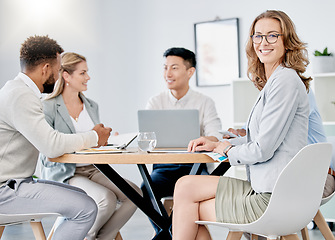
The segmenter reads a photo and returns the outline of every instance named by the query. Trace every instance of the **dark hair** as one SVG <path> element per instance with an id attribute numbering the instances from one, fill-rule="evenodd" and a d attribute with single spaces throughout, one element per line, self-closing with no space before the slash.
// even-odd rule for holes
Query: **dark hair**
<path id="1" fill-rule="evenodd" d="M 184 59 L 185 66 L 188 68 L 192 67 L 196 68 L 196 58 L 194 53 L 188 49 L 182 48 L 173 47 L 165 51 L 163 55 L 165 57 L 172 56 L 176 56 L 180 57 Z"/>
<path id="2" fill-rule="evenodd" d="M 22 45 L 20 51 L 20 61 L 21 69 L 25 68 L 31 70 L 40 64 L 49 60 L 53 60 L 57 58 L 57 54 L 61 54 L 64 51 L 60 45 L 56 41 L 52 39 L 47 36 L 35 36 L 28 37 Z"/>

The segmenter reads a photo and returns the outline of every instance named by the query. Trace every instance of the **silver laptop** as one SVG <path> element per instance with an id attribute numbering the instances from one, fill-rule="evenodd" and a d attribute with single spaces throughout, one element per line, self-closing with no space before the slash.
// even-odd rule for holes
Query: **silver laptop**
<path id="1" fill-rule="evenodd" d="M 200 137 L 199 111 L 195 109 L 189 109 L 185 110 L 138 110 L 138 124 L 140 132 L 151 131 L 156 132 L 157 143 L 156 148 L 186 148 L 190 140 Z"/>

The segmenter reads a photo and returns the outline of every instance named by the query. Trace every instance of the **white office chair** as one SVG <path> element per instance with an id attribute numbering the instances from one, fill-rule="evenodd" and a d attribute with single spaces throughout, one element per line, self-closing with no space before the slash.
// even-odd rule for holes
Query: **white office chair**
<path id="1" fill-rule="evenodd" d="M 266 237 L 269 239 L 277 239 L 280 235 L 284 239 L 299 239 L 296 233 L 306 226 L 316 214 L 319 208 L 321 201 L 324 186 L 331 159 L 332 147 L 330 143 L 318 143 L 316 144 L 308 145 L 298 152 L 294 158 L 290 162 L 283 170 L 279 176 L 275 185 L 268 207 L 262 216 L 257 220 L 251 223 L 245 224 L 237 224 L 202 221 L 196 221 L 196 223 L 206 225 L 213 225 L 228 228 L 229 232 L 227 239 L 232 240 L 241 238 L 243 232 L 247 232 Z"/>
<path id="2" fill-rule="evenodd" d="M 327 223 L 320 210 L 319 209 L 316 215 L 313 220 L 318 227 L 323 236 L 326 240 L 335 240 L 335 238 L 330 229 Z M 335 136 L 329 136 L 331 137 L 327 137 L 327 142 L 331 143 L 333 148 L 332 149 L 332 161 L 334 166 L 335 160 Z M 332 199 L 335 194 L 335 192 L 332 193 L 332 194 L 327 197 L 323 198 L 322 199 L 320 206 L 324 205 L 325 204 Z M 303 240 L 309 240 L 308 232 L 306 226 L 302 231 L 302 236 Z"/>
<path id="3" fill-rule="evenodd" d="M 327 223 L 320 210 L 318 210 L 316 215 L 315 215 L 313 219 L 315 224 L 316 224 L 324 238 L 326 239 L 324 240 L 335 240 L 335 238 Z M 305 228 L 301 230 L 302 238 L 304 240 L 310 240 L 307 227 L 305 227 Z M 334 195 L 335 195 L 335 190 L 332 194 L 324 198 L 322 198 L 320 206 L 321 206 L 331 200 Z"/>
<path id="4" fill-rule="evenodd" d="M 326 240 L 335 240 L 335 238 L 329 227 L 320 210 L 318 210 L 317 213 L 314 218 L 314 221 L 318 227 L 320 231 Z M 335 192 L 334 191 L 331 195 L 326 198 L 322 199 L 323 202 L 325 200 L 328 201 L 334 196 Z M 310 238 L 306 237 L 303 237 L 304 240 L 308 240 Z M 322 206 L 322 203 L 321 204 Z"/>
<path id="5" fill-rule="evenodd" d="M 54 216 L 59 216 L 59 214 L 55 213 L 38 213 L 34 214 L 0 214 L 0 240 L 1 238 L 4 230 L 6 226 L 18 224 L 26 222 L 30 222 L 34 235 L 36 240 L 46 240 L 46 238 L 44 230 L 41 221 L 42 218 Z M 51 239 L 52 234 L 48 238 L 48 240 Z"/>
<path id="6" fill-rule="evenodd" d="M 62 217 L 58 217 L 55 221 L 54 225 L 53 225 L 52 229 L 51 229 L 49 234 L 47 240 L 51 240 L 52 236 L 53 236 L 54 232 L 57 228 L 64 220 L 64 218 Z M 120 231 L 119 231 L 116 236 L 114 240 L 123 240 L 123 239 L 121 235 Z M 0 233 L 0 237 L 1 239 L 1 235 Z"/>

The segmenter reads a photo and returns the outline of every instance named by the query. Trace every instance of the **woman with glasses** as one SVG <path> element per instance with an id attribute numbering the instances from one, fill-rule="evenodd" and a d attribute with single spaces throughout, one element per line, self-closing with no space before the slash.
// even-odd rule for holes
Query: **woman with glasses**
<path id="1" fill-rule="evenodd" d="M 211 239 L 207 227 L 195 224 L 196 220 L 216 221 L 242 224 L 255 221 L 263 214 L 269 202 L 274 185 L 280 173 L 296 153 L 307 144 L 307 134 L 309 107 L 307 92 L 311 78 L 302 76 L 308 64 L 306 46 L 297 36 L 293 22 L 284 12 L 269 10 L 257 16 L 250 28 L 250 36 L 246 48 L 248 63 L 248 76 L 258 89 L 262 89 L 250 114 L 246 126 L 247 136 L 219 142 L 215 142 L 202 138 L 191 141 L 188 148 L 189 151 L 212 151 L 228 157 L 231 166 L 246 165 L 248 181 L 221 176 L 185 176 L 177 182 L 174 193 L 173 240 L 204 239 Z"/>
<path id="2" fill-rule="evenodd" d="M 126 223 L 136 210 L 136 206 L 110 181 L 97 169 L 91 164 L 75 164 L 50 162 L 44 155 L 39 155 L 43 166 L 41 170 L 42 178 L 66 183 L 83 189 L 89 196 L 93 198 L 98 207 L 98 213 L 94 224 L 88 233 L 86 240 L 110 240 L 115 239 L 121 227 Z M 69 52 L 63 54 L 61 58 L 61 64 L 60 77 L 56 83 L 54 91 L 47 98 L 43 103 L 45 117 L 48 123 L 55 129 L 64 133 L 71 133 L 84 132 L 90 130 L 95 124 L 100 123 L 97 103 L 86 97 L 83 92 L 87 90 L 87 85 L 90 78 L 85 57 L 76 53 Z M 138 192 L 142 191 L 134 184 L 127 180 Z"/>

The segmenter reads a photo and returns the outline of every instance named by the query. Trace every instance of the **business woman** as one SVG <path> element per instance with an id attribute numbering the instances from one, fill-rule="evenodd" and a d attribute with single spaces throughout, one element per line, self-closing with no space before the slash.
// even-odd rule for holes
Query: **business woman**
<path id="1" fill-rule="evenodd" d="M 42 178 L 66 183 L 83 189 L 89 196 L 93 198 L 98 207 L 98 214 L 95 222 L 88 234 L 87 239 L 109 240 L 114 239 L 122 226 L 126 223 L 136 210 L 136 206 L 111 182 L 91 164 L 80 164 L 56 163 L 48 161 L 44 156 L 40 156 L 43 165 L 42 172 Z M 61 58 L 61 64 L 60 77 L 56 84 L 54 91 L 43 103 L 45 117 L 48 123 L 55 129 L 64 133 L 69 133 L 84 132 L 90 130 L 95 124 L 100 123 L 98 109 L 98 105 L 90 99 L 86 98 L 82 92 L 87 90 L 87 84 L 89 79 L 87 63 L 85 57 L 75 53 L 68 52 L 63 54 Z M 141 190 L 136 185 L 128 181 L 139 193 Z M 117 206 L 119 202 L 121 207 Z"/>
<path id="2" fill-rule="evenodd" d="M 204 239 L 211 239 L 206 227 L 197 225 L 194 221 L 201 220 L 236 223 L 247 223 L 257 220 L 264 212 L 269 202 L 274 185 L 280 173 L 296 153 L 307 144 L 307 134 L 309 107 L 307 92 L 310 79 L 302 76 L 308 63 L 305 45 L 297 36 L 293 22 L 284 12 L 269 10 L 259 15 L 252 24 L 246 49 L 248 61 L 248 75 L 253 82 L 263 86 L 261 91 L 247 121 L 246 128 L 247 136 L 221 142 L 213 142 L 205 138 L 201 138 L 191 141 L 189 145 L 189 151 L 213 151 L 227 156 L 231 165 L 246 165 L 248 180 L 246 181 L 220 176 L 185 176 L 177 182 L 174 197 L 173 240 Z"/>

